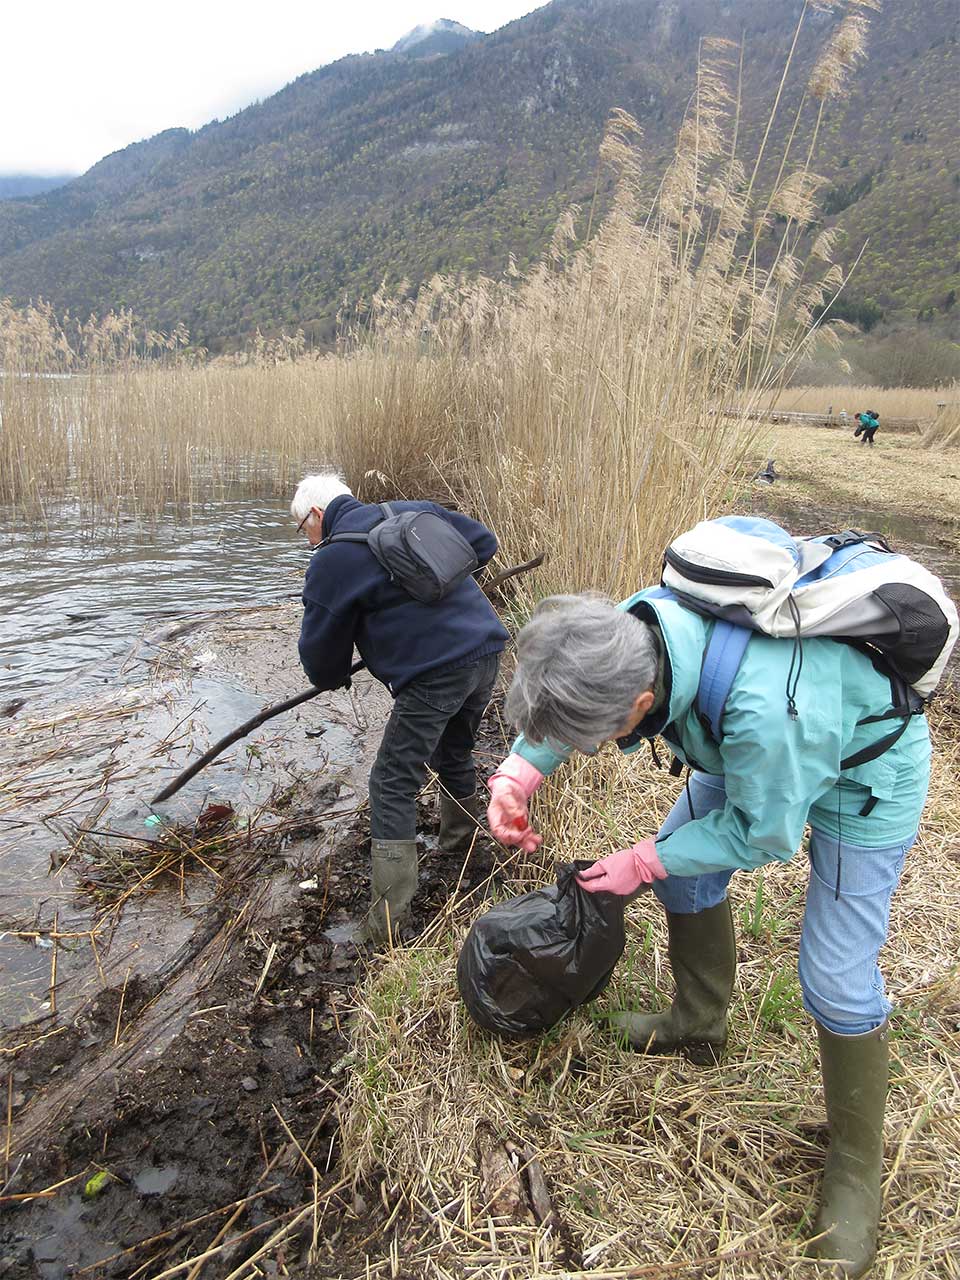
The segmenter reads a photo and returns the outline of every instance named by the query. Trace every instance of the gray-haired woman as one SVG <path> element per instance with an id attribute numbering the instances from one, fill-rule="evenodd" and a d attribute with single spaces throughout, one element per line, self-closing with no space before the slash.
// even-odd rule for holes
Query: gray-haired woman
<path id="1" fill-rule="evenodd" d="M 887 1001 L 876 958 L 886 936 L 890 902 L 918 825 L 929 778 L 930 744 L 924 717 L 913 717 L 899 739 L 881 758 L 844 772 L 840 761 L 869 745 L 873 727 L 862 722 L 892 708 L 890 684 L 858 650 L 827 638 L 806 639 L 790 715 L 783 698 L 794 646 L 760 634 L 751 636 L 726 702 L 719 743 L 696 707 L 702 666 L 713 624 L 658 589 L 638 593 L 620 605 L 592 597 L 556 597 L 543 602 L 518 637 L 518 667 L 506 700 L 507 715 L 523 732 L 489 781 L 488 825 L 498 839 L 532 852 L 542 839 L 530 825 L 527 801 L 545 777 L 575 750 L 590 752 L 611 738 L 627 753 L 660 734 L 678 759 L 695 772 L 658 834 L 598 860 L 580 879 L 584 889 L 630 895 L 649 885 L 666 909 L 675 998 L 666 1013 L 617 1012 L 608 1019 L 640 1052 L 684 1052 L 694 1061 L 714 1061 L 727 1043 L 726 1015 L 734 984 L 736 951 L 727 887 L 733 873 L 792 858 L 810 824 L 810 872 L 799 958 L 799 973 L 805 1006 L 816 1020 L 831 1141 L 811 1252 L 836 1262 L 841 1275 L 863 1276 L 874 1258 L 879 1217 L 883 1119 L 887 1084 Z"/>

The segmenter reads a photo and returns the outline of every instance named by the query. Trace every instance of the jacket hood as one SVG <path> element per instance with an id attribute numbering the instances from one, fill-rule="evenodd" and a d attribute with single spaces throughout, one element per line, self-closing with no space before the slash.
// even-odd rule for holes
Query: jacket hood
<path id="1" fill-rule="evenodd" d="M 660 595 L 661 588 L 649 588 L 633 595 L 618 606 L 642 621 L 657 627 L 662 640 L 666 664 L 666 704 L 657 711 L 647 716 L 629 737 L 617 740 L 621 749 L 628 750 L 657 735 L 669 724 L 679 719 L 694 702 L 698 689 L 708 624 L 705 620 L 666 595 Z"/>

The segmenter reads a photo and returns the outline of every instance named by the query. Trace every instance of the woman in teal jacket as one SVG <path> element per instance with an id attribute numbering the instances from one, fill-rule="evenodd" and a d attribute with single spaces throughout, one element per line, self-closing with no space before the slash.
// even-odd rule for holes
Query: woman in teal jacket
<path id="1" fill-rule="evenodd" d="M 887 1000 L 877 961 L 906 853 L 914 842 L 929 780 L 930 744 L 925 718 L 914 715 L 896 744 L 874 760 L 841 771 L 841 762 L 889 733 L 889 725 L 860 723 L 893 708 L 891 684 L 859 650 L 827 638 L 804 639 L 799 675 L 792 642 L 752 635 L 727 699 L 719 744 L 697 716 L 696 697 L 712 623 L 656 591 L 641 592 L 618 606 L 593 597 L 557 597 L 543 602 L 519 636 L 517 670 L 506 701 L 507 716 L 523 730 L 490 781 L 489 826 L 498 839 L 533 851 L 541 839 L 529 824 L 528 797 L 576 749 L 589 752 L 611 738 L 627 753 L 659 734 L 693 774 L 658 835 L 600 860 L 580 878 L 584 888 L 633 895 L 649 885 L 665 907 L 676 994 L 670 1010 L 659 1015 L 621 1011 L 609 1020 L 640 1052 L 683 1052 L 695 1062 L 715 1060 L 726 1043 L 726 1012 L 733 991 L 736 947 L 726 888 L 733 873 L 792 858 L 809 823 L 810 872 L 798 965 L 805 1007 L 816 1021 L 831 1138 L 812 1253 L 837 1262 L 840 1275 L 862 1276 L 874 1259 L 879 1216 L 883 1117 L 887 1085 Z"/>

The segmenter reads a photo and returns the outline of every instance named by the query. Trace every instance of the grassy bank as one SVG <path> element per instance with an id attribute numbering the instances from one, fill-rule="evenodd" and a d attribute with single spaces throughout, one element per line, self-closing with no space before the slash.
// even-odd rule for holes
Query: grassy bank
<path id="1" fill-rule="evenodd" d="M 662 1007 L 671 992 L 662 911 L 647 897 L 629 908 L 628 946 L 610 987 L 595 1005 L 528 1045 L 506 1045 L 473 1028 L 457 996 L 454 972 L 456 952 L 475 908 L 452 906 L 415 948 L 394 952 L 366 982 L 353 1031 L 353 1071 L 341 1114 L 347 1148 L 355 1153 L 357 1177 L 382 1179 L 398 1209 L 393 1225 L 371 1250 L 370 1275 L 392 1275 L 390 1257 L 403 1257 L 403 1275 L 516 1278 L 532 1276 L 713 1276 L 733 1280 L 780 1280 L 818 1273 L 799 1256 L 815 1205 L 824 1152 L 824 1116 L 812 1023 L 801 1008 L 795 965 L 808 863 L 801 853 L 787 867 L 735 878 L 731 894 L 740 946 L 729 1055 L 717 1069 L 694 1068 L 679 1058 L 650 1058 L 620 1049 L 596 1019 L 605 1009 Z M 960 1082 L 954 1069 L 960 1047 L 960 985 L 955 948 L 958 901 L 955 854 L 960 822 L 955 786 L 960 757 L 954 701 L 933 719 L 937 761 L 922 832 L 904 873 L 883 958 L 889 989 L 899 1008 L 893 1020 L 892 1082 L 886 1129 L 885 1206 L 880 1258 L 872 1275 L 899 1280 L 957 1276 Z M 647 761 L 605 755 L 574 767 L 553 785 L 539 812 L 547 838 L 538 858 L 514 864 L 511 891 L 549 881 L 553 859 L 597 855 L 657 827 L 678 789 Z M 522 1169 L 533 1160 L 545 1175 L 553 1217 L 538 1223 L 530 1213 Z M 505 1143 L 519 1153 L 520 1172 L 511 1166 Z"/>
<path id="2" fill-rule="evenodd" d="M 781 425 L 766 429 L 754 443 L 752 457 L 759 467 L 772 456 L 780 479 L 762 490 L 763 503 L 773 511 L 788 512 L 800 506 L 827 507 L 833 511 L 868 509 L 918 521 L 917 540 L 928 537 L 960 550 L 960 455 L 954 450 L 927 449 L 920 437 L 878 431 L 874 447 L 862 446 L 850 429 Z"/>
<path id="3" fill-rule="evenodd" d="M 460 944 L 478 908 L 472 900 L 452 904 L 415 948 L 392 953 L 362 990 L 352 1037 L 352 1077 L 340 1118 L 360 1178 L 376 1178 L 388 1187 L 397 1213 L 386 1235 L 371 1246 L 370 1275 L 392 1275 L 390 1256 L 403 1258 L 404 1275 L 518 1279 L 539 1275 L 625 1277 L 710 1276 L 733 1280 L 779 1280 L 825 1274 L 800 1256 L 816 1204 L 826 1133 L 814 1027 L 801 1005 L 796 965 L 808 864 L 802 849 L 789 865 L 735 878 L 731 890 L 740 956 L 729 1053 L 719 1068 L 694 1068 L 679 1058 L 647 1058 L 621 1049 L 599 1023 L 604 1009 L 664 1007 L 672 992 L 662 911 L 648 898 L 628 908 L 628 946 L 610 987 L 594 1005 L 528 1045 L 501 1044 L 471 1025 L 456 991 L 455 964 Z M 960 704 L 949 688 L 930 715 L 935 748 L 933 779 L 920 837 L 906 864 L 881 962 L 895 1003 L 880 1256 L 871 1275 L 889 1280 L 960 1277 L 956 1205 L 960 1193 L 960 1083 L 954 1066 L 960 1049 L 960 967 L 956 956 L 957 846 L 960 839 Z M 780 426 L 754 442 L 752 463 L 774 455 L 781 480 L 746 491 L 739 508 L 830 518 L 862 506 L 914 520 L 921 536 L 955 546 L 960 527 L 960 481 L 949 455 L 933 455 L 901 436 L 862 450 L 850 433 Z M 607 749 L 595 761 L 576 760 L 536 800 L 546 844 L 532 859 L 513 859 L 506 893 L 519 893 L 551 880 L 554 861 L 602 855 L 658 828 L 679 790 L 645 755 L 626 759 Z M 530 1164 L 545 1176 L 553 1216 L 538 1222 L 525 1188 Z"/>

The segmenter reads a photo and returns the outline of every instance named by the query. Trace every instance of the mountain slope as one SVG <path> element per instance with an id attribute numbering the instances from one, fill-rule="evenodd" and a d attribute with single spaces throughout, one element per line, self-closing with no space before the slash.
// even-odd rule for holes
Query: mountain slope
<path id="1" fill-rule="evenodd" d="M 536 258 L 565 204 L 593 197 L 598 144 L 609 109 L 619 105 L 636 115 L 644 128 L 646 166 L 651 192 L 668 159 L 691 88 L 699 39 L 705 34 L 746 35 L 742 133 L 748 142 L 759 137 L 789 43 L 799 5 L 767 0 L 556 0 L 490 36 L 476 36 L 449 53 L 417 58 L 401 52 L 351 57 L 304 76 L 262 103 L 198 131 L 172 130 L 108 157 L 68 186 L 32 199 L 0 203 L 0 292 L 22 300 L 40 295 L 79 312 L 123 303 L 161 327 L 183 320 L 208 346 L 262 327 L 303 324 L 314 337 L 329 337 L 342 295 L 369 294 L 383 278 L 416 281 L 450 269 L 502 271 L 512 250 L 522 267 Z M 869 59 L 846 102 L 830 104 L 817 167 L 831 178 L 830 219 L 847 233 L 841 256 L 851 262 L 869 236 L 851 294 L 891 311 L 937 307 L 960 282 L 956 257 L 958 168 L 952 135 L 955 129 L 956 40 L 951 38 L 954 0 L 902 0 L 873 16 Z M 814 13 L 799 45 L 800 83 L 832 18 Z"/>

